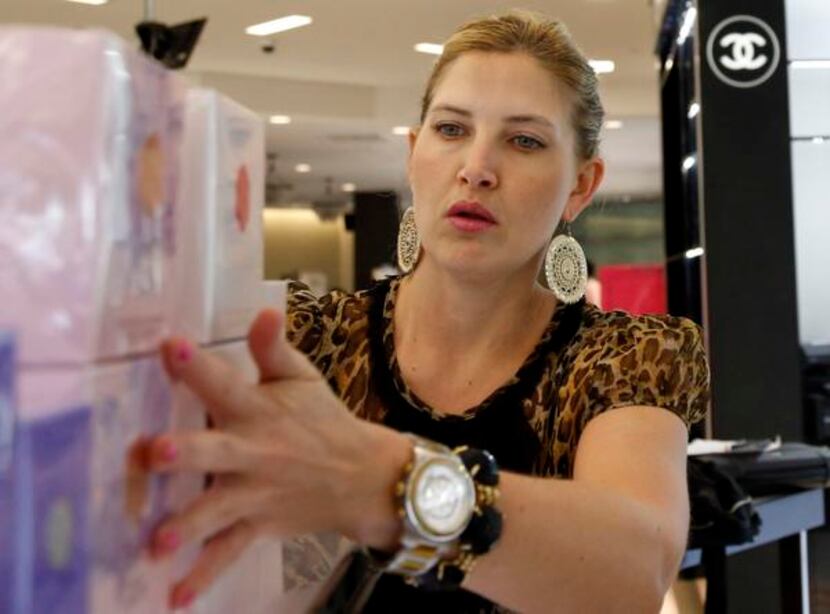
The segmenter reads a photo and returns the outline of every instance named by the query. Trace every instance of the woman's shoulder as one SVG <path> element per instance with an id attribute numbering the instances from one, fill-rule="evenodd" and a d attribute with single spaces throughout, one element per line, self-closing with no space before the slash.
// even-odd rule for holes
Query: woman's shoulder
<path id="1" fill-rule="evenodd" d="M 348 334 L 350 329 L 365 325 L 370 299 L 370 290 L 362 290 L 352 293 L 336 289 L 317 297 L 305 283 L 293 280 L 288 285 L 286 312 L 286 334 L 290 342 L 313 359 L 326 339 L 330 339 L 335 331 Z"/>
<path id="2" fill-rule="evenodd" d="M 686 352 L 702 349 L 702 329 L 698 324 L 686 318 L 660 314 L 646 314 L 636 315 L 620 310 L 603 311 L 592 305 L 586 303 L 580 333 L 580 344 L 585 350 L 601 349 L 607 353 L 611 350 L 626 351 L 641 345 L 645 355 L 649 360 L 659 358 L 659 350 L 674 350 Z"/>
<path id="3" fill-rule="evenodd" d="M 709 385 L 709 370 L 701 328 L 691 320 L 667 315 L 634 315 L 621 311 L 602 311 L 588 304 L 584 310 L 582 323 L 570 351 L 572 359 L 568 390 L 591 417 L 614 407 L 641 405 L 667 408 L 677 414 L 689 425 L 702 418 L 708 405 Z"/>
<path id="4" fill-rule="evenodd" d="M 340 289 L 334 289 L 319 296 L 314 293 L 307 284 L 296 280 L 289 280 L 287 295 L 287 312 L 314 313 L 332 314 L 343 308 L 367 307 L 370 290 L 362 290 L 350 293 Z"/>

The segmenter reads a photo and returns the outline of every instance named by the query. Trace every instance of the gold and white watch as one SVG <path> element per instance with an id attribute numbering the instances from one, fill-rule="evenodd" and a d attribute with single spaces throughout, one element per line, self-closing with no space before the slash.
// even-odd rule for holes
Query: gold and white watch
<path id="1" fill-rule="evenodd" d="M 396 486 L 396 495 L 403 526 L 400 549 L 384 563 L 384 571 L 409 576 L 418 576 L 428 571 L 442 559 L 454 554 L 459 537 L 467 527 L 474 512 L 476 503 L 476 486 L 470 474 L 459 457 L 446 446 L 408 434 L 413 441 L 413 458 L 406 466 L 403 477 Z"/>

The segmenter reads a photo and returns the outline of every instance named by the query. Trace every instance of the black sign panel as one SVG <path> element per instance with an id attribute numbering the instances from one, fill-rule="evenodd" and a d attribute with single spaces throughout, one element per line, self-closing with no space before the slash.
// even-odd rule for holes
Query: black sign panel
<path id="1" fill-rule="evenodd" d="M 784 8 L 782 0 L 703 0 L 699 1 L 699 59 L 701 91 L 703 202 L 706 260 L 707 319 L 713 380 L 713 434 L 720 438 L 766 437 L 778 434 L 791 439 L 803 438 L 801 407 L 789 129 Z"/>

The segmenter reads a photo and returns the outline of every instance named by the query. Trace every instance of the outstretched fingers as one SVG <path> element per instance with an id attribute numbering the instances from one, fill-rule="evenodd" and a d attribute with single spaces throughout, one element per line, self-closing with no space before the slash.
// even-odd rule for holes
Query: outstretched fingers
<path id="1" fill-rule="evenodd" d="M 170 433 L 157 437 L 150 442 L 149 462 L 151 470 L 160 473 L 185 472 L 193 472 L 217 474 L 228 473 L 244 473 L 255 471 L 262 463 L 261 455 L 257 454 L 254 447 L 239 436 L 224 431 L 214 430 L 179 432 Z"/>
<path id="2" fill-rule="evenodd" d="M 171 377 L 187 386 L 204 404 L 209 414 L 220 421 L 225 416 L 243 415 L 257 406 L 254 387 L 246 379 L 242 373 L 217 356 L 199 347 L 188 339 L 181 337 L 173 337 L 164 342 L 161 349 L 164 364 Z"/>
<path id="3" fill-rule="evenodd" d="M 229 527 L 253 517 L 252 510 L 256 510 L 262 495 L 258 489 L 247 486 L 220 485 L 212 487 L 189 504 L 184 510 L 169 517 L 154 531 L 151 546 L 151 554 L 156 558 L 172 555 L 182 547 L 191 544 L 198 544 L 219 534 Z"/>
<path id="4" fill-rule="evenodd" d="M 181 608 L 189 606 L 197 596 L 204 593 L 229 566 L 234 563 L 247 548 L 255 541 L 257 534 L 255 527 L 250 522 L 240 521 L 225 529 L 208 540 L 187 576 L 174 585 L 170 592 L 169 601 L 171 608 Z"/>

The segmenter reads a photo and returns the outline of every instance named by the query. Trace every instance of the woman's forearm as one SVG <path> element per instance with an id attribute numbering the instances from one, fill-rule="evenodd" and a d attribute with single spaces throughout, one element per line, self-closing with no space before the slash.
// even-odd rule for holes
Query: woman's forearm
<path id="1" fill-rule="evenodd" d="M 668 542 L 666 529 L 660 525 L 660 515 L 635 500 L 590 484 L 569 480 L 533 478 L 503 472 L 501 507 L 505 520 L 502 538 L 492 552 L 482 557 L 465 581 L 465 587 L 507 607 L 525 612 L 593 612 L 650 613 L 659 611 L 666 585 L 676 572 L 677 554 Z"/>
<path id="2" fill-rule="evenodd" d="M 676 573 L 683 550 L 669 538 L 673 531 L 662 525 L 659 512 L 635 499 L 583 481 L 529 477 L 502 471 L 500 507 L 504 517 L 504 529 L 500 540 L 491 552 L 481 557 L 465 581 L 464 587 L 509 608 L 525 612 L 604 613 L 645 614 L 659 611 L 665 591 Z M 400 532 L 400 521 L 387 494 L 361 506 L 358 522 L 363 526 L 362 535 L 352 534 L 357 540 L 382 549 L 395 549 Z M 412 445 L 398 433 L 372 425 L 380 441 L 375 458 L 385 459 L 362 472 L 364 481 L 370 476 L 388 476 L 390 466 L 401 472 Z M 392 485 L 387 483 L 382 492 L 389 493 Z"/>

